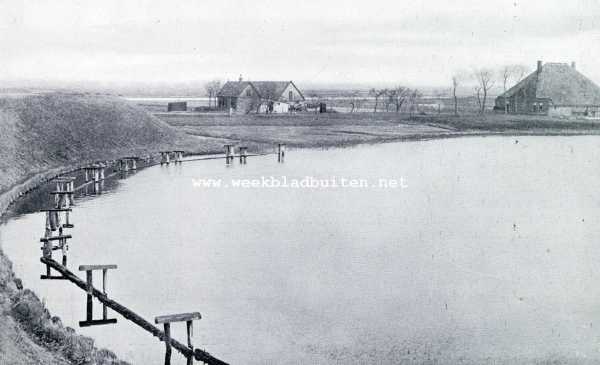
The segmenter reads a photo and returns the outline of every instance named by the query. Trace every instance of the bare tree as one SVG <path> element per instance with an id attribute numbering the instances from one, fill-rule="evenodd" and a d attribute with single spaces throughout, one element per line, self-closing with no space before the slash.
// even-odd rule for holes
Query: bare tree
<path id="1" fill-rule="evenodd" d="M 359 108 L 361 103 L 359 98 L 360 94 L 358 91 L 352 91 L 349 96 L 349 101 L 351 108 L 350 113 L 352 113 L 357 109 Z"/>
<path id="2" fill-rule="evenodd" d="M 480 113 L 483 114 L 485 113 L 486 103 L 488 94 L 491 88 L 494 86 L 495 82 L 493 78 L 494 73 L 488 69 L 479 69 L 474 72 L 474 77 L 477 84 L 476 89 L 478 100 L 480 99 Z M 482 98 L 480 97 L 482 93 Z"/>
<path id="3" fill-rule="evenodd" d="M 476 98 L 478 105 L 478 110 L 480 113 L 483 108 L 483 105 L 481 97 L 481 93 L 482 89 L 481 86 L 477 85 L 475 87 L 474 85 L 474 90 L 476 97 Z"/>
<path id="4" fill-rule="evenodd" d="M 388 91 L 387 89 L 377 89 L 373 88 L 369 91 L 369 95 L 375 97 L 374 113 L 375 112 L 376 114 L 377 110 L 379 101 L 379 98 L 384 97 L 385 97 Z"/>
<path id="5" fill-rule="evenodd" d="M 506 92 L 509 88 L 518 83 L 526 76 L 530 69 L 527 66 L 519 64 L 514 64 L 503 66 L 499 71 L 499 77 L 503 84 L 503 90 Z"/>
<path id="6" fill-rule="evenodd" d="M 500 78 L 503 83 L 503 88 L 504 92 L 506 92 L 511 78 L 513 78 L 516 71 L 513 65 L 505 65 L 500 69 L 499 74 Z"/>
<path id="7" fill-rule="evenodd" d="M 398 86 L 393 89 L 388 90 L 387 95 L 388 105 L 394 105 L 396 113 L 398 114 L 404 103 L 409 97 L 411 93 L 411 89 L 402 86 Z M 386 108 L 387 111 L 387 105 Z"/>
<path id="8" fill-rule="evenodd" d="M 221 82 L 218 80 L 214 80 L 205 84 L 205 88 L 206 92 L 209 97 L 209 108 L 211 108 L 213 98 L 216 98 L 217 93 L 218 93 L 221 88 Z M 216 100 L 215 102 L 215 108 L 216 106 Z"/>
<path id="9" fill-rule="evenodd" d="M 515 79 L 515 83 L 517 83 L 521 81 L 530 72 L 530 68 L 528 66 L 520 64 L 518 64 L 513 66 L 513 70 Z"/>
<path id="10" fill-rule="evenodd" d="M 452 85 L 453 83 L 452 90 L 452 94 L 454 102 L 454 112 L 455 116 L 458 116 L 458 105 L 457 90 L 459 86 L 461 81 L 461 77 L 459 75 L 455 74 L 452 78 Z"/>
<path id="11" fill-rule="evenodd" d="M 418 89 L 414 89 L 410 90 L 409 88 L 408 92 L 408 96 L 409 108 L 411 118 L 414 111 L 419 112 L 418 108 L 419 104 L 418 105 L 419 100 L 423 95 Z"/>

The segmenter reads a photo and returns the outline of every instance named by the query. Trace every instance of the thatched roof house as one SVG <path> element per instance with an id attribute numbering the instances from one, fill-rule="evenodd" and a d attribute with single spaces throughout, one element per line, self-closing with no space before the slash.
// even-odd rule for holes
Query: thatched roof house
<path id="1" fill-rule="evenodd" d="M 538 61 L 537 69 L 523 80 L 495 99 L 495 110 L 502 110 L 508 113 L 522 113 L 552 115 L 579 115 L 591 117 L 600 117 L 600 88 L 594 83 L 576 70 L 574 62 L 570 65 L 563 63 L 543 63 Z"/>

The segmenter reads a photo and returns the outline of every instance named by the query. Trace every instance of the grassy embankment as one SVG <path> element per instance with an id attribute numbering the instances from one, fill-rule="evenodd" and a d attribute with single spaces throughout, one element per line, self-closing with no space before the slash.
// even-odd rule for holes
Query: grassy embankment
<path id="1" fill-rule="evenodd" d="M 229 117 L 225 115 L 160 113 L 156 116 L 187 134 L 204 137 L 228 139 L 247 145 L 254 149 L 268 149 L 281 141 L 293 147 L 331 147 L 395 141 L 440 138 L 475 135 L 561 135 L 600 134 L 600 123 L 586 120 L 568 120 L 537 116 L 490 114 L 483 116 L 475 114 L 462 115 L 458 117 L 449 114 L 435 115 L 414 115 L 390 113 L 337 113 L 281 115 L 236 115 Z"/>
<path id="2" fill-rule="evenodd" d="M 110 160 L 124 156 L 152 154 L 162 149 L 180 148 L 198 153 L 221 150 L 222 141 L 195 137 L 181 133 L 143 111 L 116 98 L 95 95 L 67 94 L 48 94 L 23 96 L 0 96 L 0 212 L 4 212 L 7 205 L 21 194 L 61 172 L 97 160 Z M 95 348 L 93 339 L 76 334 L 73 329 L 63 326 L 59 318 L 52 317 L 39 298 L 14 276 L 10 260 L 0 250 L 0 364 L 118 364 L 122 363 L 109 351 Z M 38 244 L 34 242 L 4 242 L 4 244 Z"/>

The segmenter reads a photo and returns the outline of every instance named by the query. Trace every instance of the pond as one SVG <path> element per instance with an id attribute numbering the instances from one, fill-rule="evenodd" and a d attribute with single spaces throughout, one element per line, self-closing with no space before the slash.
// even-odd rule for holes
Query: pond
<path id="1" fill-rule="evenodd" d="M 193 344 L 232 364 L 377 364 L 418 363 L 513 364 L 552 359 L 576 362 L 600 360 L 600 226 L 600 137 L 476 137 L 375 145 L 342 149 L 289 151 L 283 165 L 273 155 L 249 158 L 246 165 L 225 166 L 224 160 L 192 161 L 177 165 L 151 167 L 109 184 L 105 195 L 76 198 L 68 264 L 74 272 L 79 264 L 117 264 L 119 269 L 109 272 L 108 294 L 151 321 L 157 315 L 197 311 L 204 317 L 195 324 Z M 25 284 L 43 298 L 51 313 L 61 317 L 64 324 L 76 328 L 85 315 L 85 293 L 68 282 L 39 280 L 43 267 L 39 259 L 45 217 L 40 213 L 21 214 L 0 226 L 0 242 Z M 118 324 L 76 329 L 130 362 L 137 364 L 163 363 L 164 345 L 115 313 Z M 185 324 L 172 326 L 173 337 L 185 341 Z M 305 187 L 327 180 L 336 182 L 338 186 Z M 264 187 L 262 181 L 284 184 L 288 187 Z M 173 363 L 184 364 L 185 360 L 176 352 Z"/>

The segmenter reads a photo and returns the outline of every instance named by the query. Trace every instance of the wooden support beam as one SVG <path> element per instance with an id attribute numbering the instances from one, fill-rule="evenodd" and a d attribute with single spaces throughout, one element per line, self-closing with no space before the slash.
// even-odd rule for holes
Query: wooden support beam
<path id="1" fill-rule="evenodd" d="M 64 239 L 69 239 L 73 237 L 70 235 L 58 235 L 60 236 L 48 237 L 44 237 L 40 238 L 40 242 L 44 242 L 53 241 Z"/>
<path id="2" fill-rule="evenodd" d="M 81 321 L 79 322 L 79 326 L 82 327 L 88 327 L 100 325 L 114 324 L 118 323 L 116 318 L 111 318 L 113 319 L 100 319 Z"/>
<path id="3" fill-rule="evenodd" d="M 193 312 L 191 313 L 185 313 L 159 316 L 155 317 L 155 323 L 157 324 L 177 322 L 184 322 L 201 319 L 201 314 L 198 312 Z"/>
<path id="4" fill-rule="evenodd" d="M 120 314 L 125 318 L 133 322 L 140 327 L 161 340 L 165 339 L 165 333 L 156 327 L 151 323 L 131 310 L 119 303 L 111 299 L 105 294 L 92 287 L 92 295 L 99 301 L 105 304 L 114 311 Z M 196 360 L 211 365 L 228 365 L 227 363 L 213 356 L 204 350 L 198 349 L 192 351 L 185 345 L 171 338 L 170 341 L 172 347 L 186 357 L 193 355 Z M 41 257 L 40 261 L 62 274 L 65 278 L 73 283 L 81 289 L 87 292 L 87 284 L 76 275 L 69 270 L 50 258 Z"/>
<path id="5" fill-rule="evenodd" d="M 40 279 L 45 280 L 68 280 L 66 277 L 62 276 L 54 276 L 47 274 L 45 275 L 40 275 Z"/>
<path id="6" fill-rule="evenodd" d="M 98 270 L 117 269 L 117 265 L 113 264 L 108 264 L 106 265 L 80 265 L 78 269 L 80 271 L 89 271 Z"/>
<path id="7" fill-rule="evenodd" d="M 38 211 L 43 212 L 71 212 L 72 210 L 72 208 L 50 208 L 48 209 L 41 209 Z"/>

